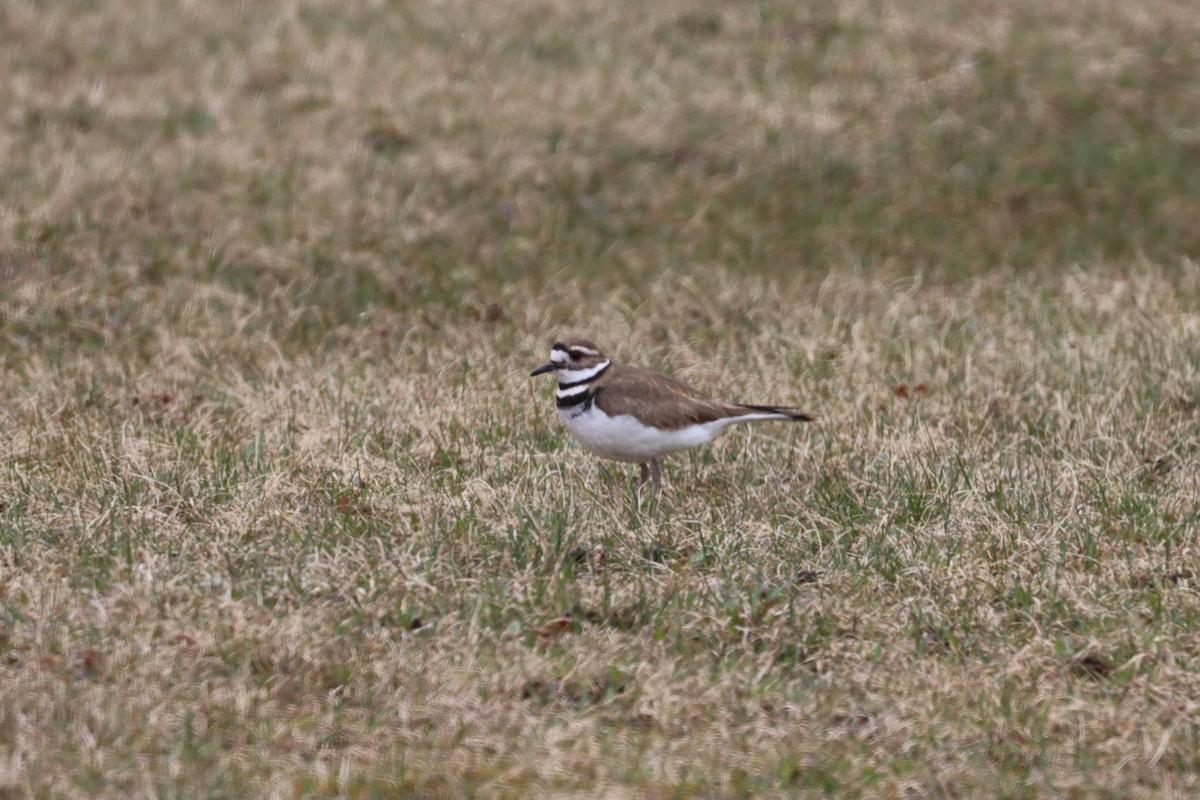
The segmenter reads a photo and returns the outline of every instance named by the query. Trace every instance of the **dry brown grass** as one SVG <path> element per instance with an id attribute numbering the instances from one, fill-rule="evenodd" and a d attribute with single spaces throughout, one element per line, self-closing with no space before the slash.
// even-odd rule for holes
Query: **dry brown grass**
<path id="1" fill-rule="evenodd" d="M 1182 797 L 1196 795 L 1200 597 L 1197 593 L 1200 160 L 1194 119 L 1200 23 L 1188 3 L 925 3 L 784 5 L 160 3 L 126 1 L 0 7 L 0 193 L 0 725 L 0 797 L 322 797 L 499 796 Z M 761 427 L 668 462 L 663 495 L 639 499 L 628 482 L 611 491 L 555 420 L 548 387 L 525 378 L 564 329 L 590 334 L 623 360 L 675 372 L 718 396 L 805 405 L 823 417 L 814 427 Z"/>

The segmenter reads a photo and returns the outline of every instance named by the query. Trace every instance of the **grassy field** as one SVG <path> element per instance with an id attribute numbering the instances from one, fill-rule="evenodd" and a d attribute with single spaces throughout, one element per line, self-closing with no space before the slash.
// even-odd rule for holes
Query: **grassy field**
<path id="1" fill-rule="evenodd" d="M 661 2 L 12 2 L 0 5 L 0 709 L 0 798 L 764 797 L 1195 797 L 1200 785 L 1200 17 L 1191 1 Z M 612 486 L 556 420 L 549 383 L 527 378 L 558 335 L 585 333 L 622 360 L 671 372 L 720 398 L 794 404 L 821 415 L 814 426 L 758 426 L 667 462 L 661 494 L 639 496 L 629 467 Z"/>

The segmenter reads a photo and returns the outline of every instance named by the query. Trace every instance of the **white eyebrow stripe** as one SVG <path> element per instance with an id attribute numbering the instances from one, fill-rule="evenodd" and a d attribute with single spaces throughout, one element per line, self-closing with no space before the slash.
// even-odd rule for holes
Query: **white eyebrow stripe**
<path id="1" fill-rule="evenodd" d="M 589 348 L 581 346 L 576 346 L 572 348 L 572 350 L 586 354 L 586 355 L 597 356 L 600 354 L 599 351 Z"/>

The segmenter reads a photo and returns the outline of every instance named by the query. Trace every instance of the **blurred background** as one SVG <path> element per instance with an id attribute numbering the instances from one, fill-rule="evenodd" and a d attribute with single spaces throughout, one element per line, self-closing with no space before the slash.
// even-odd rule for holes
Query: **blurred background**
<path id="1" fill-rule="evenodd" d="M 495 294 L 519 285 L 522 297 L 578 282 L 598 290 L 624 285 L 636 292 L 663 273 L 715 270 L 789 277 L 855 270 L 950 279 L 993 271 L 1177 263 L 1200 252 L 1200 15 L 1192 2 L 1081 0 L 838 2 L 294 2 L 17 2 L 0 8 L 0 243 L 8 293 L 32 276 L 84 281 L 96 297 L 148 292 L 171 308 L 205 286 L 322 309 L 304 325 L 326 330 L 371 307 L 413 308 L 472 305 L 483 315 Z"/>

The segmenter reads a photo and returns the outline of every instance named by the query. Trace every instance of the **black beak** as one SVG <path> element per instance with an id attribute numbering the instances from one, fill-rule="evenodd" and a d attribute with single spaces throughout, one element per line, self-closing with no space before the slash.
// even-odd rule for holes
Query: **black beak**
<path id="1" fill-rule="evenodd" d="M 530 374 L 531 377 L 555 371 L 559 366 L 553 362 L 549 362 L 534 370 Z"/>

